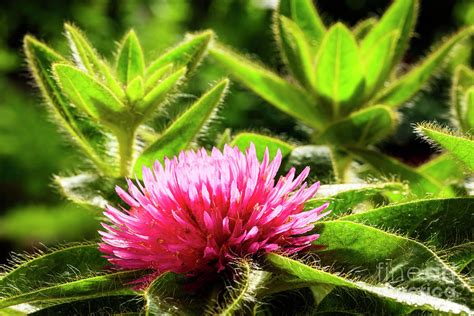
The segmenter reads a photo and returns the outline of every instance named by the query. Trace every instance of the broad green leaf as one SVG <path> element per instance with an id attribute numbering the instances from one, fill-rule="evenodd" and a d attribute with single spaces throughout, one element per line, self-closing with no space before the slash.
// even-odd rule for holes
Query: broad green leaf
<path id="1" fill-rule="evenodd" d="M 310 179 L 321 182 L 323 184 L 334 183 L 336 180 L 336 173 L 332 154 L 330 149 L 326 146 L 304 145 L 306 146 L 298 146 L 293 149 L 283 163 L 283 172 L 287 171 L 294 167 L 297 173 L 301 172 L 305 167 L 310 167 Z"/>
<path id="2" fill-rule="evenodd" d="M 373 47 L 369 47 L 365 50 L 361 49 L 361 55 L 364 62 L 365 82 L 365 94 L 368 99 L 383 85 L 389 74 L 391 69 L 391 62 L 395 53 L 395 49 L 399 35 L 399 31 L 394 31 L 381 38 L 380 41 L 376 42 Z"/>
<path id="3" fill-rule="evenodd" d="M 354 98 L 359 96 L 363 90 L 364 82 L 364 76 L 358 49 L 357 44 L 351 32 L 342 23 L 338 23 L 331 27 L 324 37 L 317 56 L 315 64 L 315 90 L 318 95 L 331 105 L 336 118 L 351 112 L 357 106 L 354 102 Z"/>
<path id="4" fill-rule="evenodd" d="M 394 176 L 403 181 L 408 181 L 412 193 L 423 198 L 427 194 L 436 194 L 441 190 L 442 185 L 428 175 L 425 175 L 395 159 L 371 150 L 351 148 L 351 152 L 370 165 L 372 169 L 373 169 L 383 176 L 392 177 Z"/>
<path id="5" fill-rule="evenodd" d="M 252 143 L 254 144 L 256 149 L 259 160 L 262 160 L 267 147 L 269 151 L 270 159 L 274 158 L 276 154 L 278 149 L 280 150 L 283 158 L 290 154 L 294 147 L 294 146 L 279 139 L 272 137 L 254 133 L 243 132 L 236 135 L 230 144 L 232 146 L 238 146 L 241 151 L 245 151 L 250 145 Z"/>
<path id="6" fill-rule="evenodd" d="M 138 39 L 134 31 L 132 30 L 127 33 L 127 34 L 123 40 L 119 49 L 118 58 L 117 56 L 116 72 L 119 79 L 122 84 L 125 85 L 129 83 L 134 79 L 139 76 L 144 76 L 145 63 L 142 49 Z"/>
<path id="7" fill-rule="evenodd" d="M 294 21 L 303 32 L 311 45 L 315 48 L 319 45 L 326 31 L 326 29 L 314 5 L 312 0 L 282 0 L 279 4 L 278 13 Z"/>
<path id="8" fill-rule="evenodd" d="M 445 153 L 440 155 L 426 163 L 417 168 L 417 171 L 421 173 L 429 176 L 439 182 L 445 184 L 453 183 L 454 182 L 458 182 L 464 177 L 462 169 L 459 165 L 450 155 Z"/>
<path id="9" fill-rule="evenodd" d="M 229 81 L 226 79 L 218 83 L 198 100 L 183 114 L 174 121 L 159 137 L 156 141 L 147 148 L 143 152 L 136 161 L 134 169 L 137 174 L 141 176 L 141 170 L 143 166 L 151 166 L 157 160 L 162 161 L 166 157 L 171 158 L 189 146 L 212 116 L 220 102 L 222 101 L 227 89 Z"/>
<path id="10" fill-rule="evenodd" d="M 89 173 L 84 173 L 66 177 L 60 176 L 55 176 L 53 180 L 61 194 L 74 203 L 85 206 L 95 210 L 102 210 L 106 205 L 119 200 L 118 199 L 114 189 L 116 185 L 125 185 L 126 183 L 124 179 L 120 178 L 111 178 Z"/>
<path id="11" fill-rule="evenodd" d="M 341 220 L 358 222 L 390 231 L 396 231 L 404 235 L 423 241 L 428 242 L 432 245 L 439 248 L 452 246 L 470 239 L 472 234 L 472 227 L 470 220 L 474 211 L 474 198 L 450 198 L 446 199 L 432 199 L 413 201 L 406 203 L 397 204 L 375 209 L 365 212 L 342 217 Z"/>
<path id="12" fill-rule="evenodd" d="M 454 135 L 448 131 L 444 130 L 428 125 L 420 125 L 417 129 L 418 132 L 439 144 L 449 152 L 453 156 L 457 159 L 462 162 L 472 171 L 474 171 L 474 140 L 468 137 L 463 137 Z"/>
<path id="13" fill-rule="evenodd" d="M 52 68 L 54 63 L 65 62 L 64 58 L 48 47 L 31 36 L 25 36 L 24 41 L 24 49 L 27 57 L 27 61 L 36 83 L 39 87 L 43 96 L 54 115 L 55 119 L 63 129 L 67 131 L 77 145 L 103 172 L 109 173 L 113 172 L 108 164 L 103 162 L 103 153 L 93 144 L 91 134 L 102 145 L 105 141 L 103 134 L 94 124 L 88 124 L 87 120 L 78 116 L 75 108 L 71 106 L 69 102 L 52 76 Z"/>
<path id="14" fill-rule="evenodd" d="M 289 69 L 298 81 L 304 86 L 310 89 L 313 69 L 313 56 L 310 45 L 307 41 L 304 34 L 295 22 L 283 16 L 280 16 L 277 27 L 278 32 L 277 37 L 281 46 L 282 56 Z"/>
<path id="15" fill-rule="evenodd" d="M 463 65 L 459 65 L 456 69 L 453 79 L 453 82 L 451 90 L 451 99 L 452 105 L 461 129 L 465 132 L 472 131 L 474 128 L 474 103 L 472 87 L 474 86 L 474 71 Z"/>
<path id="16" fill-rule="evenodd" d="M 463 244 L 455 246 L 451 248 L 443 250 L 441 253 L 447 260 L 454 267 L 457 272 L 462 272 L 466 269 L 467 275 L 470 275 L 472 278 L 472 272 L 474 269 L 473 261 L 474 263 L 474 242 L 468 242 Z"/>
<path id="17" fill-rule="evenodd" d="M 264 285 L 268 279 L 269 273 L 255 268 L 252 263 L 246 260 L 242 260 L 234 265 L 237 265 L 234 269 L 234 279 L 226 287 L 226 291 L 222 298 L 214 298 L 206 314 L 209 315 L 237 315 L 250 310 L 249 304 L 253 303 L 255 301 L 258 291 L 264 288 Z"/>
<path id="18" fill-rule="evenodd" d="M 357 277 L 360 280 L 368 280 L 373 284 L 385 284 L 415 291 L 428 292 L 441 298 L 445 298 L 461 304 L 471 304 L 472 292 L 468 284 L 448 266 L 433 252 L 422 244 L 408 238 L 403 237 L 361 224 L 347 221 L 339 220 L 317 223 L 314 231 L 321 235 L 314 245 L 325 245 L 320 250 L 316 251 L 321 266 L 330 266 L 333 272 L 343 271 Z M 430 292 L 435 288 L 440 288 L 442 293 Z"/>
<path id="19" fill-rule="evenodd" d="M 0 275 L 0 305 L 5 304 L 4 300 L 8 300 L 17 296 L 32 292 L 36 289 L 49 286 L 52 281 L 69 280 L 84 275 L 89 275 L 94 271 L 96 272 L 102 270 L 107 264 L 107 260 L 102 257 L 102 253 L 98 249 L 97 244 L 75 244 L 65 247 L 50 251 L 45 253 L 41 252 L 31 258 L 28 256 L 17 258 L 18 263 L 4 273 Z"/>
<path id="20" fill-rule="evenodd" d="M 173 90 L 177 88 L 186 75 L 186 69 L 187 68 L 183 67 L 171 73 L 166 77 L 154 86 L 143 98 L 136 106 L 137 110 L 143 113 L 146 119 L 146 114 L 150 113 L 166 100 L 167 97 L 169 97 Z"/>
<path id="21" fill-rule="evenodd" d="M 347 117 L 335 122 L 330 125 L 317 137 L 319 142 L 330 145 L 349 146 L 363 146 L 377 142 L 386 137 L 392 132 L 395 126 L 396 118 L 395 113 L 385 106 L 375 106 L 352 113 Z"/>
<path id="22" fill-rule="evenodd" d="M 362 41 L 378 21 L 376 18 L 371 17 L 367 19 L 363 20 L 358 23 L 353 27 L 352 32 L 354 36 L 358 42 Z"/>
<path id="23" fill-rule="evenodd" d="M 319 129 L 326 125 L 329 114 L 327 109 L 323 108 L 321 104 L 315 103 L 313 99 L 302 89 L 288 82 L 272 72 L 263 68 L 257 64 L 221 46 L 214 46 L 210 51 L 212 57 L 230 71 L 231 74 L 253 91 L 267 101 L 282 111 L 298 119 L 315 128 Z"/>
<path id="24" fill-rule="evenodd" d="M 361 42 L 361 51 L 367 52 L 370 47 L 373 47 L 383 39 L 386 35 L 391 34 L 395 31 L 398 32 L 399 36 L 392 59 L 389 63 L 389 69 L 391 69 L 399 62 L 408 46 L 408 43 L 414 29 L 415 24 L 418 11 L 418 0 L 395 0 L 391 6 L 387 10 L 381 18 L 379 22 L 375 24 Z"/>
<path id="25" fill-rule="evenodd" d="M 126 92 L 127 97 L 130 103 L 131 104 L 135 104 L 138 100 L 142 99 L 145 93 L 144 89 L 144 85 L 142 77 L 139 76 L 134 79 L 127 85 Z"/>
<path id="26" fill-rule="evenodd" d="M 110 68 L 101 58 L 85 36 L 78 28 L 70 24 L 66 23 L 64 27 L 74 60 L 78 68 L 106 84 L 120 99 L 124 96 L 123 90 L 112 75 Z"/>
<path id="27" fill-rule="evenodd" d="M 186 39 L 154 61 L 146 70 L 146 77 L 151 76 L 158 69 L 168 64 L 172 63 L 177 68 L 186 67 L 189 72 L 193 71 L 197 66 L 203 57 L 211 40 L 213 39 L 214 35 L 213 31 L 208 30 L 187 37 Z"/>
<path id="28" fill-rule="evenodd" d="M 436 49 L 423 61 L 400 78 L 395 81 L 386 88 L 382 90 L 380 94 L 376 96 L 374 102 L 384 104 L 393 107 L 397 107 L 407 101 L 424 86 L 435 71 L 437 69 L 441 66 L 455 46 L 462 40 L 474 32 L 474 27 L 464 29 L 443 42 L 443 44 Z"/>
<path id="29" fill-rule="evenodd" d="M 315 268 L 293 259 L 276 254 L 268 254 L 267 259 L 272 265 L 286 273 L 294 279 L 289 279 L 289 283 L 314 284 L 325 284 L 330 285 L 363 291 L 382 299 L 387 302 L 388 308 L 395 312 L 394 307 L 397 306 L 397 312 L 409 312 L 415 310 L 419 310 L 436 311 L 449 313 L 470 312 L 469 308 L 460 304 L 455 303 L 429 295 L 410 292 L 402 289 L 398 289 L 387 285 L 373 285 L 367 282 L 353 280 Z"/>
<path id="30" fill-rule="evenodd" d="M 142 296 L 132 295 L 112 295 L 110 296 L 105 296 L 97 298 L 91 298 L 64 303 L 42 309 L 27 315 L 36 316 L 70 315 L 140 315 L 139 313 L 144 309 L 144 302 Z"/>
<path id="31" fill-rule="evenodd" d="M 364 204 L 377 196 L 384 193 L 399 194 L 397 195 L 404 194 L 406 188 L 403 184 L 395 182 L 384 182 L 386 183 L 374 184 L 346 184 L 324 185 L 321 186 L 313 199 L 309 200 L 305 203 L 305 209 L 312 209 L 322 205 L 327 202 L 331 202 L 328 208 L 331 212 L 328 216 L 328 218 L 336 218 L 340 216 L 351 212 L 354 210 L 359 210 L 359 205 L 364 203 L 363 207 L 364 211 L 367 207 L 371 207 Z"/>
<path id="32" fill-rule="evenodd" d="M 176 313 L 188 315 L 202 315 L 204 304 L 202 303 L 203 298 L 186 291 L 182 288 L 185 284 L 185 279 L 183 276 L 170 272 L 166 272 L 155 279 L 144 291 L 145 307 L 143 311 L 145 316 L 152 315 L 175 315 Z M 199 294 L 203 295 L 206 291 L 204 288 Z"/>
<path id="33" fill-rule="evenodd" d="M 64 64 L 54 64 L 53 71 L 63 91 L 73 103 L 94 118 L 106 122 L 112 123 L 117 114 L 124 110 L 125 107 L 120 100 L 117 99 L 110 90 L 95 79 L 84 72 L 72 66 Z"/>

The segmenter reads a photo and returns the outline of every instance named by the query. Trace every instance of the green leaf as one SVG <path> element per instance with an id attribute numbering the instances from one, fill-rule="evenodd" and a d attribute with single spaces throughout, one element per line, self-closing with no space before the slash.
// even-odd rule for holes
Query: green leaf
<path id="1" fill-rule="evenodd" d="M 326 146 L 305 145 L 307 146 L 301 146 L 295 147 L 287 158 L 283 163 L 283 170 L 287 171 L 294 167 L 297 173 L 302 172 L 304 168 L 309 167 L 311 170 L 310 175 L 315 181 L 319 181 L 324 184 L 336 182 L 336 173 L 331 150 Z"/>
<path id="2" fill-rule="evenodd" d="M 170 272 L 166 272 L 157 277 L 147 288 L 144 292 L 145 303 L 144 314 L 145 316 L 152 315 L 175 315 L 179 310 L 179 314 L 192 315 L 202 315 L 203 307 L 202 298 L 187 292 L 183 288 L 186 281 L 183 276 Z M 203 290 L 200 294 L 207 291 Z"/>
<path id="3" fill-rule="evenodd" d="M 95 145 L 94 141 L 98 142 L 100 148 L 105 142 L 104 136 L 97 126 L 87 121 L 87 119 L 79 116 L 75 108 L 71 106 L 69 102 L 52 76 L 52 68 L 54 63 L 65 62 L 64 58 L 48 47 L 31 36 L 25 36 L 24 41 L 24 49 L 27 57 L 27 61 L 36 83 L 39 87 L 43 96 L 54 115 L 56 121 L 72 138 L 74 142 L 95 164 L 102 171 L 109 174 L 113 172 L 108 164 L 104 163 L 104 154 Z"/>
<path id="4" fill-rule="evenodd" d="M 364 78 L 357 44 L 351 32 L 341 23 L 337 23 L 329 29 L 325 35 L 316 58 L 315 86 L 315 90 L 318 95 L 331 105 L 336 118 L 351 112 L 356 106 L 354 99 L 359 96 L 362 91 L 364 84 Z"/>
<path id="5" fill-rule="evenodd" d="M 453 80 L 451 91 L 451 100 L 453 108 L 460 126 L 465 133 L 473 129 L 474 129 L 474 103 L 472 87 L 474 86 L 474 71 L 463 65 L 459 65 L 456 69 Z"/>
<path id="6" fill-rule="evenodd" d="M 472 271 L 474 267 L 473 265 L 474 259 L 474 242 L 467 242 L 467 243 L 455 246 L 451 248 L 442 251 L 441 253 L 447 260 L 454 267 L 457 272 L 461 272 L 467 269 L 467 275 L 472 277 Z"/>
<path id="7" fill-rule="evenodd" d="M 110 90 L 95 79 L 82 71 L 72 66 L 64 64 L 54 64 L 53 71 L 63 91 L 73 103 L 94 118 L 108 123 L 113 124 L 117 116 L 116 114 L 124 110 L 125 106 L 113 94 Z"/>
<path id="8" fill-rule="evenodd" d="M 254 133 L 243 132 L 236 135 L 230 144 L 232 146 L 238 146 L 240 150 L 244 152 L 250 145 L 252 143 L 254 144 L 256 149 L 257 155 L 259 160 L 262 160 L 266 149 L 267 147 L 269 151 L 270 160 L 274 158 L 276 154 L 278 149 L 280 150 L 283 158 L 290 154 L 294 147 L 294 146 L 279 139 L 272 137 Z"/>
<path id="9" fill-rule="evenodd" d="M 395 288 L 385 285 L 373 285 L 367 282 L 357 281 L 342 277 L 336 274 L 332 274 L 305 264 L 299 261 L 276 254 L 268 254 L 267 259 L 272 265 L 281 270 L 293 278 L 288 281 L 288 283 L 301 283 L 302 285 L 319 284 L 330 285 L 363 291 L 380 298 L 385 301 L 388 308 L 395 312 L 392 307 L 397 307 L 397 312 L 408 312 L 414 310 L 421 310 L 447 312 L 459 313 L 460 312 L 470 312 L 469 308 L 452 302 L 425 294 L 411 293 L 405 290 Z"/>
<path id="10" fill-rule="evenodd" d="M 407 101 L 422 88 L 437 68 L 439 68 L 446 59 L 453 48 L 462 40 L 474 32 L 474 27 L 470 27 L 462 30 L 447 40 L 443 41 L 442 45 L 431 53 L 423 62 L 395 81 L 377 95 L 372 103 L 381 103 L 391 107 L 397 107 Z"/>
<path id="11" fill-rule="evenodd" d="M 317 137 L 319 142 L 331 145 L 348 146 L 363 146 L 377 142 L 386 137 L 392 132 L 395 126 L 396 118 L 395 113 L 385 106 L 374 106 L 350 114 L 349 116 L 330 125 Z"/>
<path id="12" fill-rule="evenodd" d="M 307 41 L 304 34 L 295 22 L 283 16 L 280 16 L 277 27 L 278 32 L 277 37 L 281 46 L 282 56 L 289 69 L 298 81 L 304 86 L 310 89 L 313 69 L 314 68 L 313 63 L 312 53 L 310 45 Z"/>
<path id="13" fill-rule="evenodd" d="M 352 32 L 354 36 L 358 42 L 362 41 L 365 37 L 371 30 L 377 22 L 378 20 L 375 18 L 371 17 L 371 18 L 366 19 L 359 22 L 353 27 Z"/>
<path id="14" fill-rule="evenodd" d="M 78 28 L 70 24 L 66 23 L 64 27 L 76 66 L 83 71 L 102 82 L 102 81 L 115 93 L 117 97 L 122 98 L 124 95 L 123 91 L 111 73 L 110 67 L 101 59 L 96 51 Z"/>
<path id="15" fill-rule="evenodd" d="M 474 171 L 474 141 L 468 137 L 455 136 L 449 131 L 440 129 L 431 125 L 425 124 L 417 127 L 417 131 L 422 134 L 440 144 L 444 148 L 453 156 L 458 160 L 462 162 L 472 171 Z"/>
<path id="16" fill-rule="evenodd" d="M 365 203 L 377 196 L 384 193 L 397 194 L 404 194 L 406 188 L 403 184 L 395 182 L 384 182 L 386 183 L 374 184 L 346 184 L 324 185 L 321 186 L 313 199 L 308 200 L 305 204 L 305 209 L 312 209 L 322 205 L 327 202 L 331 202 L 328 208 L 331 212 L 328 216 L 328 218 L 336 218 L 353 211 L 354 210 L 360 210 L 361 203 L 363 211 L 368 207 Z"/>
<path id="17" fill-rule="evenodd" d="M 418 196 L 423 197 L 427 194 L 431 193 L 434 194 L 438 193 L 441 189 L 442 185 L 428 175 L 425 175 L 410 167 L 392 158 L 371 150 L 351 148 L 351 152 L 367 163 L 376 171 L 383 176 L 388 176 L 386 177 L 394 176 L 404 181 L 408 181 L 412 193 Z"/>
<path id="18" fill-rule="evenodd" d="M 417 168 L 417 171 L 425 175 L 427 175 L 439 182 L 445 184 L 455 183 L 459 181 L 464 178 L 463 172 L 458 163 L 448 154 L 442 154 Z"/>
<path id="19" fill-rule="evenodd" d="M 148 92 L 156 86 L 161 80 L 162 79 L 168 77 L 171 72 L 173 68 L 173 64 L 167 64 L 157 69 L 146 79 L 145 84 L 145 91 Z"/>
<path id="20" fill-rule="evenodd" d="M 326 31 L 326 29 L 318 13 L 311 0 L 281 0 L 279 4 L 278 13 L 294 21 L 303 32 L 311 45 L 315 48 L 319 45 Z"/>
<path id="21" fill-rule="evenodd" d="M 176 155 L 181 151 L 187 148 L 200 132 L 212 116 L 218 105 L 222 100 L 226 92 L 229 82 L 226 78 L 218 83 L 198 100 L 183 114 L 170 125 L 160 136 L 155 142 L 145 149 L 136 162 L 134 169 L 137 174 L 141 175 L 142 166 L 151 166 L 157 160 L 162 161 L 166 157 L 171 158 Z"/>
<path id="22" fill-rule="evenodd" d="M 470 220 L 474 211 L 474 198 L 449 198 L 447 199 L 435 199 L 421 200 L 378 208 L 365 212 L 342 217 L 341 220 L 358 222 L 390 231 L 396 231 L 402 234 L 422 241 L 427 242 L 436 247 L 449 247 L 469 240 L 472 234 L 472 227 Z"/>
<path id="23" fill-rule="evenodd" d="M 390 62 L 387 68 L 391 69 L 399 62 L 408 46 L 408 43 L 414 29 L 415 24 L 418 11 L 418 0 L 396 0 L 387 10 L 378 23 L 373 26 L 368 34 L 364 38 L 361 43 L 361 51 L 367 52 L 384 38 L 388 34 L 392 34 L 395 30 L 399 35 L 398 41 L 396 44 L 395 51 Z"/>
<path id="24" fill-rule="evenodd" d="M 154 86 L 143 98 L 136 106 L 137 110 L 143 113 L 143 116 L 146 117 L 146 114 L 152 113 L 156 108 L 166 100 L 179 85 L 185 77 L 187 68 L 183 67 L 171 73 L 166 77 Z"/>
<path id="25" fill-rule="evenodd" d="M 465 122 L 466 120 L 465 127 L 465 131 L 471 134 L 474 134 L 473 129 L 474 131 L 474 84 L 473 87 L 472 87 L 467 91 L 464 103 L 465 105 Z"/>
<path id="26" fill-rule="evenodd" d="M 315 103 L 311 96 L 306 93 L 303 89 L 288 82 L 272 72 L 263 68 L 255 63 L 221 46 L 214 46 L 210 51 L 211 56 L 222 65 L 229 70 L 232 75 L 257 94 L 280 110 L 292 116 L 317 129 L 321 128 L 327 124 L 329 113 L 321 104 Z"/>
<path id="27" fill-rule="evenodd" d="M 127 85 L 126 92 L 127 97 L 130 103 L 131 104 L 135 104 L 138 100 L 142 99 L 145 93 L 143 79 L 139 76 L 134 79 Z"/>
<path id="28" fill-rule="evenodd" d="M 144 75 L 145 63 L 142 49 L 138 39 L 134 31 L 132 30 L 127 33 L 120 46 L 118 55 L 117 59 L 116 70 L 117 75 L 121 83 L 125 85 L 129 83 L 137 77 Z"/>
<path id="29" fill-rule="evenodd" d="M 146 77 L 150 76 L 161 67 L 171 63 L 177 68 L 186 67 L 189 72 L 193 71 L 197 66 L 199 64 L 205 53 L 209 44 L 214 36 L 214 32 L 207 30 L 187 37 L 186 39 L 154 61 L 146 70 Z"/>
<path id="30" fill-rule="evenodd" d="M 391 62 L 395 53 L 395 49 L 399 35 L 399 31 L 395 31 L 383 37 L 371 47 L 365 49 L 361 49 L 361 55 L 364 62 L 365 74 L 365 92 L 366 98 L 369 98 L 383 85 L 389 74 L 391 69 Z"/>

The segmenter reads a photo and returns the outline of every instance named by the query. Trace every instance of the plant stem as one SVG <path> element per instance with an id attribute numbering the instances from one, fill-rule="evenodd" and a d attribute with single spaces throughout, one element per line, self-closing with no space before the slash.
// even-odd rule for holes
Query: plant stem
<path id="1" fill-rule="evenodd" d="M 131 164 L 133 157 L 133 150 L 136 130 L 133 126 L 133 128 L 122 130 L 116 133 L 117 138 L 119 147 L 120 163 L 120 176 L 126 177 L 130 176 L 130 170 Z"/>

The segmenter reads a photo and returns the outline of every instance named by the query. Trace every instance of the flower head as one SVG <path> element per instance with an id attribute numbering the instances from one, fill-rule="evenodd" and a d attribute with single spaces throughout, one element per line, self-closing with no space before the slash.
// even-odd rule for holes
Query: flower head
<path id="1" fill-rule="evenodd" d="M 157 161 L 152 169 L 143 168 L 143 183 L 128 181 L 128 193 L 117 186 L 116 192 L 130 208 L 119 210 L 109 205 L 104 213 L 113 225 L 103 224 L 101 249 L 111 263 L 122 269 L 152 269 L 158 274 L 168 271 L 190 275 L 221 271 L 234 259 L 261 253 L 276 251 L 290 254 L 308 247 L 318 238 L 317 234 L 307 234 L 313 227 L 313 223 L 326 214 L 322 212 L 327 205 L 308 211 L 303 211 L 304 202 L 313 197 L 319 186 L 319 182 L 309 187 L 303 182 L 310 172 L 308 167 L 295 179 L 295 168 L 291 169 L 286 176 L 274 181 L 282 159 L 279 150 L 273 162 L 269 160 L 268 149 L 261 163 L 257 159 L 255 148 L 252 144 L 244 155 L 237 147 L 226 146 L 222 152 L 214 148 L 209 155 L 205 149 L 181 152 L 178 158 L 165 159 L 164 166 Z"/>

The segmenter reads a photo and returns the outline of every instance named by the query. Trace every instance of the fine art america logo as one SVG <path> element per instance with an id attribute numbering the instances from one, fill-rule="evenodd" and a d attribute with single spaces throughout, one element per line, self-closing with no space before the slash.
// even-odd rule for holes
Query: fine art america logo
<path id="1" fill-rule="evenodd" d="M 458 296 L 456 289 L 456 279 L 455 275 L 452 271 L 433 266 L 426 266 L 422 268 L 418 267 L 408 267 L 404 265 L 398 265 L 392 262 L 392 260 L 388 260 L 380 263 L 377 266 L 377 276 L 379 281 L 383 282 L 387 282 L 394 286 L 405 286 L 406 291 L 419 293 L 422 292 L 438 298 L 453 299 Z M 452 284 L 452 286 L 446 286 L 446 284 Z"/>

